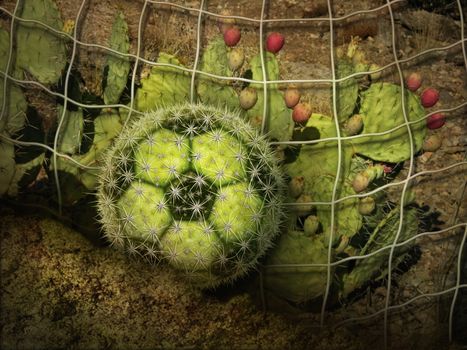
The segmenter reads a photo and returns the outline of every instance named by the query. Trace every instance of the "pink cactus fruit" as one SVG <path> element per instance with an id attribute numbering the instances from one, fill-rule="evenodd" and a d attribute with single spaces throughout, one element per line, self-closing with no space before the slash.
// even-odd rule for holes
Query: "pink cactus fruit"
<path id="1" fill-rule="evenodd" d="M 239 42 L 241 37 L 241 33 L 238 27 L 232 27 L 225 30 L 223 35 L 225 44 L 230 47 L 236 46 L 238 42 Z"/>
<path id="2" fill-rule="evenodd" d="M 294 108 L 299 102 L 301 97 L 300 93 L 298 89 L 294 87 L 288 87 L 284 95 L 285 102 L 288 108 Z"/>
<path id="3" fill-rule="evenodd" d="M 272 32 L 274 33 L 269 34 L 266 41 L 266 50 L 273 53 L 276 53 L 280 51 L 284 45 L 285 39 L 283 35 L 277 32 Z"/>
<path id="4" fill-rule="evenodd" d="M 307 122 L 310 117 L 312 112 L 310 103 L 305 102 L 301 102 L 296 105 L 293 110 L 292 115 L 293 120 L 297 123 L 304 124 Z"/>
<path id="5" fill-rule="evenodd" d="M 421 99 L 421 104 L 426 108 L 432 107 L 433 106 L 438 102 L 439 98 L 439 93 L 436 89 L 432 88 L 426 88 L 422 93 L 420 97 Z"/>
<path id="6" fill-rule="evenodd" d="M 434 130 L 432 129 L 437 129 L 441 127 L 445 124 L 445 115 L 442 113 L 436 113 L 428 117 L 426 123 L 428 128 Z"/>
<path id="7" fill-rule="evenodd" d="M 406 85 L 409 90 L 413 92 L 417 91 L 420 87 L 422 82 L 422 79 L 419 73 L 413 72 L 407 77 L 406 81 Z"/>

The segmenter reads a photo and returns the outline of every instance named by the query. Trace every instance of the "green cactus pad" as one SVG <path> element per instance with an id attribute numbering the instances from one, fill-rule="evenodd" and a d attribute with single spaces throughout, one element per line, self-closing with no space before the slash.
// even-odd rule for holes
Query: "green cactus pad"
<path id="1" fill-rule="evenodd" d="M 411 150 L 415 153 L 421 149 L 426 133 L 426 124 L 423 119 L 425 112 L 418 97 L 412 92 L 405 90 L 405 99 L 407 116 L 409 121 L 415 121 L 421 119 L 421 121 L 410 126 L 414 143 L 414 149 L 410 150 L 409 135 L 405 124 L 402 108 L 402 103 L 401 99 L 402 95 L 400 86 L 388 83 L 373 83 L 369 89 L 362 93 L 360 112 L 363 118 L 364 127 L 361 134 L 376 133 L 381 133 L 402 125 L 402 127 L 394 131 L 387 134 L 360 138 L 355 140 L 356 152 L 367 157 L 380 161 L 395 163 L 404 161 L 410 158 Z"/>
<path id="2" fill-rule="evenodd" d="M 244 274 L 253 267 L 278 233 L 283 216 L 282 200 L 285 183 L 268 143 L 236 114 L 231 114 L 228 110 L 198 105 L 185 104 L 148 113 L 124 130 L 107 154 L 98 192 L 98 207 L 107 238 L 113 243 L 165 263 L 190 280 L 194 285 L 204 288 L 231 281 Z"/>
<path id="3" fill-rule="evenodd" d="M 84 195 L 85 191 L 94 190 L 97 185 L 99 171 L 98 168 L 102 161 L 103 154 L 111 144 L 114 138 L 119 134 L 122 129 L 122 125 L 120 121 L 120 117 L 116 111 L 102 112 L 94 121 L 94 133 L 93 142 L 87 153 L 79 155 L 77 154 L 72 155 L 73 159 L 83 165 L 95 167 L 95 169 L 88 169 L 82 168 L 68 159 L 62 158 L 57 158 L 57 170 L 66 175 L 68 181 L 62 181 L 61 184 L 64 204 L 72 204 Z M 55 166 L 52 162 L 49 170 L 54 170 Z"/>
<path id="4" fill-rule="evenodd" d="M 171 106 L 178 103 L 183 103 L 188 101 L 190 96 L 190 74 L 174 67 L 164 66 L 153 66 L 149 76 L 141 80 L 141 87 L 137 90 L 135 98 L 135 105 L 137 110 L 144 112 L 157 109 L 158 107 Z M 182 67 L 180 63 L 175 57 L 165 53 L 160 53 L 157 63 L 174 65 Z"/>
<path id="5" fill-rule="evenodd" d="M 282 94 L 278 89 L 277 84 L 268 84 L 267 91 L 267 116 L 266 131 L 269 137 L 281 141 L 287 141 L 291 139 L 294 125 L 291 114 L 291 110 L 287 108 Z M 247 111 L 247 116 L 256 124 L 262 120 L 264 111 L 264 95 L 263 84 L 259 83 L 253 83 L 249 86 L 257 90 L 258 99 L 255 105 Z M 279 80 L 279 68 L 276 56 L 269 52 L 265 52 L 264 55 L 266 74 L 267 80 Z M 261 62 L 261 55 L 254 56 L 250 63 L 252 74 L 252 79 L 258 81 L 263 81 L 263 74 Z"/>
<path id="6" fill-rule="evenodd" d="M 264 272 L 263 279 L 265 288 L 280 297 L 296 303 L 302 303 L 323 295 L 326 289 L 327 277 L 327 266 L 312 266 L 312 264 L 327 264 L 328 260 L 327 250 L 319 236 L 308 237 L 299 232 L 291 231 L 281 236 L 277 244 L 270 253 L 264 266 Z M 311 266 L 299 266 L 304 264 L 308 264 Z"/>
<path id="7" fill-rule="evenodd" d="M 67 61 L 67 51 L 64 37 L 49 30 L 36 23 L 18 21 L 17 34 L 16 41 L 17 45 L 16 60 L 16 67 L 25 71 L 32 75 L 40 82 L 44 84 L 53 84 L 57 82 L 61 76 Z M 59 11 L 54 1 L 50 0 L 26 0 L 22 2 L 22 8 L 20 14 L 21 19 L 36 20 L 49 26 L 57 30 L 62 30 L 63 26 Z"/>
<path id="8" fill-rule="evenodd" d="M 6 87 L 6 103 L 4 112 L 4 116 L 0 116 L 0 132 L 4 131 L 11 136 L 15 134 L 23 128 L 25 123 L 26 118 L 27 102 L 20 88 L 10 81 L 7 80 Z M 5 72 L 6 70 L 7 62 L 9 54 L 10 42 L 10 37 L 8 32 L 0 28 L 0 71 Z M 5 79 L 0 75 L 0 110 L 5 103 L 4 98 Z"/>
<path id="9" fill-rule="evenodd" d="M 390 252 L 389 248 L 379 253 L 356 261 L 356 265 L 351 272 L 343 276 L 343 283 L 342 296 L 346 296 L 356 289 L 362 286 L 365 282 L 386 276 L 387 272 L 387 264 Z M 393 244 L 399 225 L 401 217 L 400 208 L 398 207 L 387 214 L 387 215 L 377 226 L 371 234 L 367 243 L 359 253 L 360 256 L 371 253 L 382 248 Z M 418 216 L 416 208 L 405 208 L 403 214 L 403 222 L 401 232 L 398 239 L 398 243 L 404 241 L 416 235 L 418 230 Z M 395 249 L 395 258 L 402 256 L 414 245 L 406 244 Z"/>
<path id="10" fill-rule="evenodd" d="M 333 244 L 338 243 L 343 236 L 349 238 L 356 234 L 362 225 L 362 217 L 359 212 L 358 208 L 359 202 L 359 198 L 350 198 L 335 204 L 335 218 L 334 223 Z M 311 195 L 315 202 L 331 202 L 332 198 L 332 192 L 335 180 L 335 176 L 324 175 L 315 178 L 313 184 L 313 191 Z M 317 205 L 317 215 L 322 225 L 325 235 L 324 242 L 328 245 L 331 225 L 331 205 Z M 355 192 L 350 184 L 346 181 L 341 181 L 338 185 L 336 193 L 336 200 L 342 198 L 355 194 Z"/>
<path id="11" fill-rule="evenodd" d="M 74 111 L 67 110 L 64 115 L 64 119 L 60 131 L 58 141 L 57 150 L 62 153 L 71 154 L 78 153 L 81 144 L 81 140 L 83 135 L 83 131 L 84 121 L 82 109 L 78 107 L 78 110 Z M 58 118 L 61 119 L 63 112 L 63 105 L 57 105 Z"/>
<path id="12" fill-rule="evenodd" d="M 307 145 L 303 145 L 300 151 L 298 158 L 292 163 L 286 165 L 286 173 L 292 177 L 301 176 L 305 177 L 305 193 L 310 193 L 314 191 L 313 188 L 314 179 L 322 175 L 326 175 L 335 176 L 337 172 L 338 146 L 336 141 L 324 141 Z M 305 126 L 311 128 L 315 128 L 319 133 L 320 139 L 336 137 L 335 123 L 330 117 L 323 115 L 313 113 Z M 351 161 L 354 150 L 352 144 L 347 141 L 342 141 L 341 175 L 343 178 L 348 176 Z M 311 166 L 315 164 L 319 164 L 319 166 Z"/>
<path id="13" fill-rule="evenodd" d="M 342 122 L 352 115 L 355 108 L 358 97 L 358 91 L 359 89 L 356 77 L 352 77 L 345 80 L 341 82 L 337 83 L 336 89 L 337 93 L 336 99 L 337 109 L 337 114 L 339 122 Z M 339 79 L 344 78 L 350 75 L 355 73 L 355 68 L 351 60 L 347 59 L 340 59 L 337 64 L 336 71 L 336 77 Z"/>
<path id="14" fill-rule="evenodd" d="M 107 66 L 107 72 L 103 97 L 105 104 L 115 104 L 119 102 L 122 93 L 126 85 L 130 69 L 130 65 L 129 58 L 116 55 L 112 53 L 107 56 L 106 68 Z M 109 47 L 123 54 L 128 54 L 130 45 L 129 43 L 128 27 L 123 14 L 119 13 L 116 17 L 113 24 Z"/>
<path id="15" fill-rule="evenodd" d="M 8 190 L 10 186 L 11 181 L 15 173 L 14 145 L 1 141 L 0 142 L 0 196 L 4 195 Z"/>
<path id="16" fill-rule="evenodd" d="M 235 110 L 239 108 L 238 96 L 232 86 L 230 81 L 216 79 L 205 76 L 199 75 L 198 80 L 197 91 L 200 101 L 206 104 L 225 106 L 233 110 Z M 223 40 L 220 38 L 210 42 L 203 55 L 200 66 L 200 70 L 204 72 L 227 77 L 231 77 L 232 73 L 228 65 L 227 48 Z"/>

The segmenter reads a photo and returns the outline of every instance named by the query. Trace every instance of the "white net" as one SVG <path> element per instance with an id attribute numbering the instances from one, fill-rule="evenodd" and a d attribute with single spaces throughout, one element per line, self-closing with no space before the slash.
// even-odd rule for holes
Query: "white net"
<path id="1" fill-rule="evenodd" d="M 3 133 L 0 137 L 3 142 L 25 147 L 40 147 L 52 153 L 51 162 L 56 165 L 59 158 L 67 159 L 85 170 L 99 170 L 95 166 L 81 163 L 64 152 L 59 152 L 60 137 L 64 131 L 69 107 L 91 110 L 118 109 L 127 111 L 126 122 L 142 113 L 136 108 L 135 98 L 142 72 L 149 67 L 168 67 L 190 75 L 189 102 L 197 101 L 196 86 L 199 77 L 207 77 L 233 84 L 259 83 L 245 75 L 223 76 L 206 72 L 200 69 L 201 58 L 208 39 L 213 37 L 219 21 L 232 20 L 248 33 L 251 52 L 263 53 L 266 34 L 273 31 L 295 32 L 294 43 L 286 35 L 286 50 L 280 54 L 281 72 L 288 79 L 268 80 L 265 54 L 260 55 L 262 71 L 262 91 L 266 101 L 272 85 L 285 86 L 292 84 L 310 92 L 309 96 L 324 90 L 329 91 L 332 103 L 322 108 L 333 117 L 338 115 L 338 85 L 353 78 L 361 78 L 381 73 L 402 87 L 401 95 L 404 123 L 385 131 L 347 136 L 343 134 L 337 117 L 333 118 L 337 135 L 323 139 L 272 141 L 273 145 L 279 147 L 301 146 L 332 142 L 337 148 L 337 161 L 330 201 L 315 201 L 304 203 L 287 203 L 292 208 L 301 205 L 326 206 L 330 208 L 330 234 L 328 238 L 326 263 L 299 265 L 305 267 L 326 269 L 325 288 L 320 305 L 320 311 L 308 321 L 322 327 L 329 324 L 338 328 L 347 324 L 361 324 L 381 320 L 385 348 L 390 345 L 391 323 L 404 312 L 415 312 L 424 301 L 449 300 L 447 324 L 442 324 L 451 342 L 453 335 L 453 321 L 459 293 L 467 288 L 461 281 L 462 254 L 467 236 L 467 223 L 462 216 L 465 186 L 465 151 L 462 146 L 438 166 L 428 159 L 423 162 L 414 154 L 415 144 L 412 127 L 421 120 L 409 120 L 405 89 L 405 77 L 409 71 L 416 69 L 432 72 L 432 81 L 436 80 L 438 64 L 446 65 L 449 58 L 455 57 L 457 61 L 456 72 L 463 70 L 458 77 L 452 77 L 464 91 L 467 71 L 467 56 L 464 19 L 465 7 L 460 0 L 453 1 L 451 9 L 458 18 L 458 33 L 450 33 L 450 41 L 444 39 L 442 46 L 435 46 L 442 41 L 426 42 L 435 35 L 429 32 L 430 24 L 411 23 L 421 32 L 408 39 L 401 33 L 404 26 L 411 25 L 409 16 L 403 16 L 405 1 L 397 0 L 371 6 L 364 2 L 359 10 L 338 1 L 323 1 L 319 10 L 297 1 L 262 1 L 249 5 L 243 4 L 252 15 L 235 15 L 246 11 L 234 2 L 230 8 L 230 14 L 221 14 L 218 10 L 225 4 L 208 1 L 138 1 L 131 5 L 122 2 L 121 8 L 125 13 L 127 4 L 131 43 L 130 53 L 120 52 L 106 45 L 92 42 L 93 35 L 86 28 L 96 30 L 98 21 L 109 27 L 114 18 L 99 18 L 99 4 L 85 0 L 60 10 L 74 23 L 73 30 L 68 33 L 36 20 L 20 18 L 22 1 L 8 2 L 0 7 L 3 27 L 10 33 L 10 43 L 3 78 L 3 102 L 0 116 L 6 115 L 8 83 L 12 83 L 39 94 L 62 100 L 63 104 L 52 142 L 48 145 L 41 142 L 25 141 Z M 400 215 L 396 233 L 392 242 L 369 253 L 336 260 L 333 254 L 333 245 L 338 205 L 350 199 L 359 199 L 387 190 L 399 198 Z M 345 142 L 372 137 L 383 137 L 403 128 L 407 130 L 410 156 L 399 176 L 393 181 L 361 194 L 340 195 Z M 63 94 L 49 85 L 17 75 L 13 70 L 14 64 L 15 31 L 19 23 L 36 25 L 68 40 L 69 52 L 67 68 L 62 80 Z M 379 302 L 365 310 L 349 307 L 346 312 L 329 311 L 332 296 L 331 288 L 337 267 L 375 256 L 388 251 L 387 274 L 380 287 L 385 291 L 380 295 Z M 129 79 L 128 103 L 105 104 L 81 102 L 70 96 L 74 69 L 88 70 L 87 79 L 92 75 L 93 59 L 110 53 L 128 58 L 132 67 Z M 394 267 L 399 263 L 395 255 L 397 248 L 415 243 L 423 245 L 439 244 L 437 252 L 445 250 L 440 256 L 450 268 L 448 275 L 439 281 L 428 281 L 431 287 L 413 286 L 413 292 L 398 298 L 394 297 Z M 418 233 L 407 239 L 401 239 L 406 209 L 404 199 L 414 187 L 417 194 L 426 190 L 423 184 L 436 188 L 436 183 L 452 181 L 456 188 L 444 185 L 440 187 L 445 192 L 441 198 L 450 202 L 447 222 L 440 229 Z M 348 41 L 346 29 L 349 24 L 357 26 L 352 29 L 354 34 L 369 33 L 365 43 L 367 50 L 375 50 L 372 57 L 380 66 L 339 77 L 336 70 L 337 48 Z M 422 121 L 441 112 L 449 115 L 448 123 L 459 125 L 460 134 L 465 133 L 466 93 L 424 114 Z M 185 58 L 186 68 L 178 64 L 157 62 L 154 52 L 168 50 Z M 57 191 L 58 209 L 62 210 L 62 186 L 64 181 L 55 166 L 53 173 Z M 270 106 L 264 102 L 260 129 L 264 134 L 269 128 Z M 267 307 L 268 299 L 261 283 L 263 306 Z M 186 22 L 170 22 L 173 13 Z M 328 55 L 317 63 L 311 62 L 317 55 Z M 172 27 L 182 27 L 178 32 L 187 37 L 170 37 L 178 34 Z M 372 38 L 374 25 L 380 27 L 379 33 Z M 298 17 L 292 10 L 297 7 L 303 10 Z M 165 29 L 156 28 L 162 21 L 167 21 Z M 152 39 L 157 40 L 154 51 L 150 49 Z M 147 36 L 155 32 L 160 35 L 156 39 Z M 291 14 L 268 18 L 272 14 Z M 428 195 L 425 203 L 433 207 Z M 261 266 L 261 275 L 269 266 Z M 449 81 L 443 81 L 440 86 L 449 85 Z M 438 260 L 434 252 L 430 260 Z M 402 45 L 407 42 L 412 43 L 412 47 Z M 299 54 L 311 56 L 300 59 Z M 393 55 L 387 64 L 388 53 Z"/>

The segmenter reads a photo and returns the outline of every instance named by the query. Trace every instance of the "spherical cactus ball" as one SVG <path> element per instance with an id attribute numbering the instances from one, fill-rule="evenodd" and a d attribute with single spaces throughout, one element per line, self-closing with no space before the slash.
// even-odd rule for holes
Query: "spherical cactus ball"
<path id="1" fill-rule="evenodd" d="M 98 208 L 105 235 L 112 244 L 169 266 L 199 287 L 208 288 L 233 281 L 253 268 L 279 232 L 284 216 L 283 202 L 286 184 L 273 152 L 264 136 L 259 135 L 253 128 L 237 115 L 222 109 L 201 105 L 185 104 L 148 113 L 133 123 L 118 137 L 113 146 L 107 153 L 98 191 Z"/>

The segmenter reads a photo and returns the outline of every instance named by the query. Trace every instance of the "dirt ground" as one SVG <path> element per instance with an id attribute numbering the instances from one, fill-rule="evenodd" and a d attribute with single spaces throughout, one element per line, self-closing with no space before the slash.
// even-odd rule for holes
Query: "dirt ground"
<path id="1" fill-rule="evenodd" d="M 266 298 L 266 312 L 254 288 L 255 276 L 245 280 L 243 285 L 213 293 L 203 293 L 189 288 L 163 269 L 142 263 L 54 220 L 15 205 L 0 204 L 0 260 L 0 347 L 6 349 L 254 349 L 360 349 L 383 347 L 383 314 L 367 320 L 351 320 L 382 310 L 386 296 L 386 286 L 379 286 L 354 302 L 327 312 L 324 327 L 320 327 L 320 313 L 282 307 L 281 313 L 272 310 L 276 300 Z M 116 11 L 123 11 L 129 25 L 131 53 L 137 54 L 139 25 L 141 19 L 140 56 L 155 61 L 160 51 L 174 54 L 189 68 L 196 60 L 198 11 L 200 1 L 172 1 L 180 7 L 152 2 L 121 0 L 88 0 L 77 23 L 81 42 L 106 45 Z M 267 19 L 303 19 L 303 22 L 268 22 L 264 24 L 264 34 L 279 30 L 286 38 L 286 44 L 278 56 L 282 79 L 322 79 L 331 77 L 331 41 L 327 1 L 268 0 L 264 12 Z M 465 227 L 416 240 L 421 252 L 418 262 L 395 280 L 390 304 L 399 305 L 418 296 L 442 291 L 455 283 L 457 250 Z M 422 298 L 389 314 L 389 349 L 455 349 L 456 345 L 448 343 L 448 314 L 453 292 L 437 297 Z M 409 58 L 427 49 L 453 44 L 461 40 L 460 23 L 454 9 L 447 16 L 408 7 L 403 1 L 393 5 L 398 59 Z M 431 85 L 440 91 L 440 100 L 435 108 L 453 108 L 467 102 L 467 67 L 459 43 L 448 50 L 438 50 L 402 64 L 404 74 L 417 70 L 423 77 L 422 89 Z M 466 166 L 456 166 L 446 171 L 418 177 L 414 181 L 414 191 L 418 202 L 436 212 L 443 228 L 467 221 L 464 190 Z M 363 38 L 360 44 L 368 60 L 383 66 L 394 61 L 390 16 L 386 7 L 376 12 L 365 13 L 333 22 L 333 40 L 335 50 L 357 35 Z M 428 132 L 438 134 L 443 141 L 439 151 L 422 153 L 413 165 L 416 172 L 439 169 L 465 161 L 467 119 L 465 106 L 449 112 L 445 127 Z M 75 65 L 82 75 L 86 89 L 97 94 L 102 91 L 101 79 L 105 56 L 100 49 L 79 46 Z M 239 1 L 205 0 L 205 11 L 260 19 L 262 1 Z M 331 114 L 329 85 L 309 84 L 301 88 L 317 113 Z M 259 23 L 237 18 L 236 23 L 242 31 L 241 44 L 248 59 L 259 51 Z M 382 6 L 386 1 L 358 1 L 332 1 L 332 16 L 344 17 L 351 13 Z M 218 21 L 214 15 L 206 15 L 201 26 L 201 48 L 219 34 Z M 81 1 L 56 0 L 63 19 L 76 19 Z M 394 66 L 384 72 L 383 80 L 399 82 L 398 72 Z M 0 6 L 11 12 L 14 8 L 15 1 L 2 0 Z M 51 118 L 45 101 L 39 111 L 43 119 Z M 9 16 L 0 9 L 0 23 L 4 28 L 9 22 Z M 143 75 L 147 67 L 139 65 L 138 76 Z M 407 164 L 400 176 L 407 174 Z M 305 19 L 322 17 L 314 22 Z M 392 190 L 397 194 L 401 187 Z"/>

